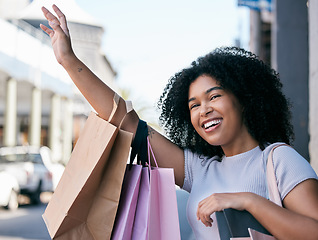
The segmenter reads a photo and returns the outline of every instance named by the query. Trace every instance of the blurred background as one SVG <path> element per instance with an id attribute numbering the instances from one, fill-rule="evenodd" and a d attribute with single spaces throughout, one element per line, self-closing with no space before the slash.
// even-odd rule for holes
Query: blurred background
<path id="1" fill-rule="evenodd" d="M 15 199 L 21 200 L 20 193 L 27 194 L 30 203 L 45 202 L 47 198 L 39 195 L 43 192 L 53 192 L 59 178 L 83 127 L 89 112 L 93 110 L 75 87 L 63 68 L 56 62 L 49 38 L 39 27 L 40 23 L 47 24 L 41 12 L 41 6 L 46 6 L 50 11 L 53 3 L 57 4 L 66 15 L 75 53 L 89 68 L 107 84 L 125 98 L 133 101 L 134 107 L 141 117 L 160 131 L 156 103 L 170 77 L 181 69 L 189 66 L 191 62 L 220 46 L 234 45 L 252 51 L 279 72 L 286 96 L 293 102 L 293 120 L 296 136 L 294 147 L 303 156 L 318 170 L 318 58 L 316 53 L 318 49 L 318 2 L 313 0 L 201 0 L 195 1 L 185 0 L 137 1 L 119 0 L 115 1 L 107 0 L 0 0 L 0 154 L 1 158 L 0 169 L 0 181 L 6 182 L 0 192 L 7 192 L 8 197 L 3 200 L 2 206 L 13 209 L 17 206 Z M 49 239 L 41 220 L 38 221 L 44 232 L 39 235 L 31 234 L 17 233 L 11 228 L 8 219 L 13 217 L 0 211 L 0 240 L 6 235 L 9 239 Z M 21 172 L 17 173 L 17 168 L 23 168 L 27 185 L 15 175 L 22 176 Z M 31 208 L 31 212 L 40 215 L 44 209 L 41 204 L 39 208 Z M 13 168 L 11 163 L 24 162 Z M 26 211 L 30 214 L 26 208 L 20 207 L 18 211 Z"/>

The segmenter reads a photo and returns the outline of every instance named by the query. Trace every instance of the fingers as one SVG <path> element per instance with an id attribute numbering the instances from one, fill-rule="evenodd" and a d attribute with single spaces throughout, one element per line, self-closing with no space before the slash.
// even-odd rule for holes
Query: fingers
<path id="1" fill-rule="evenodd" d="M 60 25 L 60 23 L 58 19 L 47 9 L 44 7 L 41 8 L 41 9 L 45 17 L 48 21 L 51 27 L 53 27 L 55 25 Z"/>
<path id="2" fill-rule="evenodd" d="M 45 32 L 51 37 L 51 34 L 55 33 L 50 29 L 44 25 L 42 24 L 40 24 L 40 28 Z"/>
<path id="3" fill-rule="evenodd" d="M 204 204 L 203 206 L 201 201 L 200 203 L 197 210 L 197 219 L 201 221 L 206 227 L 211 227 L 213 222 L 213 218 L 212 220 L 211 215 L 213 212 L 212 210 L 212 213 L 210 208 L 209 210 L 209 207 L 205 205 Z"/>
<path id="4" fill-rule="evenodd" d="M 223 197 L 222 199 L 223 194 L 213 194 L 199 202 L 197 210 L 197 219 L 201 221 L 205 226 L 210 227 L 212 226 L 213 221 L 211 217 L 211 216 L 214 212 L 219 211 L 222 209 L 223 209 L 225 202 Z"/>
<path id="5" fill-rule="evenodd" d="M 57 15 L 59 19 L 59 21 L 61 25 L 61 27 L 66 34 L 69 35 L 67 24 L 66 18 L 65 16 L 59 8 L 54 4 L 52 7 L 55 12 Z"/>
<path id="6" fill-rule="evenodd" d="M 249 196 L 252 196 L 256 194 L 248 193 L 215 193 L 199 202 L 197 210 L 197 219 L 202 221 L 201 222 L 206 226 L 212 226 L 213 221 L 210 216 L 215 212 L 220 211 L 227 208 L 233 208 L 239 210 L 245 210 L 246 202 L 251 202 L 249 201 L 248 200 Z"/>
<path id="7" fill-rule="evenodd" d="M 42 7 L 41 9 L 45 17 L 48 21 L 49 25 L 56 31 L 60 31 L 61 28 L 68 37 L 69 35 L 69 31 L 67 27 L 66 17 L 65 16 L 59 8 L 54 4 L 52 7 L 56 14 L 57 14 L 58 18 L 47 9 L 48 8 Z M 41 27 L 44 31 L 50 35 L 48 32 Z"/>

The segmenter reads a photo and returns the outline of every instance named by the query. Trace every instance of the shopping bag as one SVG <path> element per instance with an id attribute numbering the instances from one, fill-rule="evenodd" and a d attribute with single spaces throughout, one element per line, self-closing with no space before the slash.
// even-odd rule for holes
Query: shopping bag
<path id="1" fill-rule="evenodd" d="M 136 240 L 141 240 L 172 239 L 176 240 L 180 239 L 180 229 L 179 225 L 177 203 L 173 169 L 163 168 L 158 168 L 158 166 L 147 136 L 148 134 L 148 130 L 146 122 L 140 120 L 138 124 L 137 131 L 132 146 L 131 165 L 134 158 L 138 153 L 137 162 L 142 164 L 143 166 L 140 183 L 139 192 L 134 222 L 131 239 Z M 150 158 L 151 154 L 155 163 L 155 167 L 151 168 Z"/>
<path id="2" fill-rule="evenodd" d="M 134 221 L 132 235 L 132 240 L 147 240 L 148 238 L 149 215 L 150 193 L 150 178 L 149 173 L 150 175 L 149 168 L 147 167 L 143 167 L 141 175 L 140 187 L 139 189 L 138 200 L 136 208 L 135 220 Z"/>
<path id="3" fill-rule="evenodd" d="M 277 239 L 272 236 L 267 234 L 265 234 L 263 233 L 250 228 L 248 228 L 249 236 L 251 237 L 240 237 L 228 238 L 231 240 L 275 240 Z"/>
<path id="4" fill-rule="evenodd" d="M 81 239 L 85 240 L 94 239 L 110 239 L 119 200 L 123 178 L 132 139 L 132 134 L 120 129 L 121 122 L 117 127 L 110 122 L 115 114 L 119 97 L 115 94 L 114 101 L 114 108 L 108 122 L 103 120 L 94 113 L 90 114 L 86 122 L 59 183 L 43 215 L 47 228 L 52 239 L 72 239 L 76 240 Z M 127 103 L 127 113 L 132 110 L 131 104 Z"/>
<path id="5" fill-rule="evenodd" d="M 147 140 L 148 130 L 146 121 L 139 120 L 136 132 L 132 146 L 130 157 L 130 163 L 127 167 L 125 174 L 125 179 L 127 172 L 130 176 L 132 175 L 128 170 L 138 169 L 138 174 L 140 174 L 139 185 L 139 189 L 134 179 L 123 182 L 123 189 L 127 188 L 125 184 L 133 185 L 135 195 L 137 192 L 137 200 L 136 204 L 130 204 L 130 198 L 125 198 L 121 196 L 120 202 L 116 218 L 112 239 L 115 235 L 114 231 L 121 231 L 117 229 L 118 221 L 118 215 L 124 215 L 121 212 L 121 208 L 125 207 L 123 212 L 127 211 L 126 206 L 130 206 L 129 212 L 133 212 L 135 213 L 133 221 L 126 222 L 125 226 L 121 228 L 124 233 L 121 238 L 118 233 L 116 239 L 136 239 L 137 240 L 148 239 L 148 219 L 149 197 L 149 171 L 148 167 L 141 168 L 146 165 L 147 161 Z M 134 164 L 136 159 L 136 163 L 141 165 Z"/>
<path id="6" fill-rule="evenodd" d="M 265 234 L 263 233 L 250 228 L 247 230 L 249 231 L 250 239 L 253 240 L 274 240 L 277 239 L 272 236 L 267 234 Z"/>
<path id="7" fill-rule="evenodd" d="M 175 182 L 174 177 L 174 173 L 172 168 L 159 168 L 157 164 L 150 144 L 147 138 L 148 143 L 148 147 L 149 163 L 150 161 L 150 153 L 153 158 L 155 163 L 155 167 L 151 168 L 150 173 L 150 196 L 149 211 L 148 234 L 148 239 L 154 240 L 171 239 L 177 240 L 181 239 L 180 234 L 180 230 L 177 204 Z"/>
<path id="8" fill-rule="evenodd" d="M 270 234 L 249 212 L 245 211 L 240 211 L 233 209 L 225 209 L 222 211 L 216 212 L 216 215 L 220 238 L 222 240 L 227 240 L 231 239 L 236 240 L 275 240 L 276 238 L 270 235 Z M 273 163 L 273 151 L 278 147 L 287 144 L 276 144 L 271 150 L 268 156 L 266 170 L 267 186 L 269 195 L 269 199 L 277 205 L 282 206 L 282 203 L 277 185 L 276 177 L 275 175 Z"/>
<path id="9" fill-rule="evenodd" d="M 131 166 L 127 165 L 124 177 L 122 189 L 118 208 L 115 221 L 111 239 L 116 240 L 131 239 L 135 215 L 140 183 L 142 167 L 141 165 L 135 165 L 135 164 Z"/>

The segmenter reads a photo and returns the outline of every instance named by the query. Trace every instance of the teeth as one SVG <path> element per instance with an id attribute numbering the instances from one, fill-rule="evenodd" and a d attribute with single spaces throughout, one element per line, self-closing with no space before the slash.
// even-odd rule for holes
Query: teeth
<path id="1" fill-rule="evenodd" d="M 209 122 L 205 124 L 204 123 L 204 128 L 208 128 L 214 125 L 216 125 L 220 123 L 222 121 L 220 120 L 213 120 Z"/>

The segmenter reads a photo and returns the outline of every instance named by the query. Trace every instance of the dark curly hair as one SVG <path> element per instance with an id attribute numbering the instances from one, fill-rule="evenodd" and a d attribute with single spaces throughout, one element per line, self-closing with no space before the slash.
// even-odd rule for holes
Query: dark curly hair
<path id="1" fill-rule="evenodd" d="M 257 140 L 261 149 L 264 149 L 268 143 L 283 142 L 290 144 L 294 137 L 293 128 L 291 124 L 291 119 L 290 104 L 282 92 L 282 84 L 277 73 L 262 61 L 254 54 L 243 49 L 235 47 L 222 47 L 217 49 L 203 57 L 200 57 L 192 63 L 190 67 L 182 70 L 174 75 L 169 81 L 165 88 L 163 93 L 160 98 L 158 104 L 159 109 L 161 109 L 160 122 L 168 137 L 173 142 L 182 148 L 187 148 L 196 153 L 211 157 L 217 155 L 221 157 L 224 155 L 221 146 L 212 146 L 205 141 L 195 130 L 191 123 L 190 116 L 190 112 L 188 108 L 188 92 L 190 84 L 201 75 L 207 75 L 213 78 L 226 90 L 234 94 L 243 108 L 243 121 L 252 137 Z"/>

